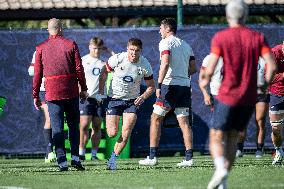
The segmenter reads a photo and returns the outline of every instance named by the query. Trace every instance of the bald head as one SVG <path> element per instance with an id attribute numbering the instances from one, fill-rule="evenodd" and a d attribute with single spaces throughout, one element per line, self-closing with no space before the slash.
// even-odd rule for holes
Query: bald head
<path id="1" fill-rule="evenodd" d="M 62 30 L 62 24 L 60 20 L 55 18 L 53 18 L 49 20 L 48 23 L 48 31 L 50 35 L 52 35 L 61 34 Z"/>

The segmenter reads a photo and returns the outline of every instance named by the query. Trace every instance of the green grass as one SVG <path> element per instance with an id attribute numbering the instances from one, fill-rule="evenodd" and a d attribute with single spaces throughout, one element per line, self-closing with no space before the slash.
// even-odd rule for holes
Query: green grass
<path id="1" fill-rule="evenodd" d="M 106 170 L 106 161 L 93 162 L 89 161 L 84 162 L 87 171 L 80 172 L 70 168 L 68 172 L 58 172 L 56 164 L 44 164 L 44 160 L 38 159 L 0 159 L 0 189 L 5 188 L 4 186 L 10 186 L 26 188 L 41 189 L 58 188 L 62 189 L 81 188 L 104 189 L 186 189 L 190 188 L 195 189 L 205 189 L 214 171 L 214 167 L 209 156 L 194 156 L 195 163 L 194 166 L 189 168 L 176 168 L 175 165 L 184 157 L 175 157 L 159 158 L 159 164 L 154 167 L 143 167 L 138 165 L 138 159 L 118 160 L 118 170 L 114 171 Z M 284 188 L 284 166 L 271 166 L 272 159 L 271 155 L 267 155 L 258 160 L 252 155 L 245 155 L 244 157 L 237 160 L 233 169 L 229 176 L 228 183 L 230 189 L 233 188 L 250 189 Z"/>

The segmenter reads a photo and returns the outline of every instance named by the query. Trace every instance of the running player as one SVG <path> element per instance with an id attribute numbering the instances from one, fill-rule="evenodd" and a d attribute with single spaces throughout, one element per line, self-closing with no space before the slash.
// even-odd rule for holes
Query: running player
<path id="1" fill-rule="evenodd" d="M 85 102 L 80 105 L 80 139 L 79 154 L 80 160 L 85 160 L 86 145 L 89 139 L 89 126 L 92 121 L 91 135 L 92 149 L 91 154 L 92 152 L 92 160 L 97 160 L 97 153 L 101 137 L 101 126 L 102 118 L 105 117 L 105 112 L 103 108 L 103 103 L 101 99 L 98 94 L 99 94 L 99 77 L 103 67 L 106 64 L 99 58 L 103 50 L 107 50 L 113 55 L 115 54 L 104 46 L 104 41 L 97 37 L 95 37 L 90 40 L 89 45 L 89 54 L 82 57 L 82 66 L 83 64 L 86 80 L 86 84 L 88 88 L 88 92 L 89 96 Z"/>
<path id="2" fill-rule="evenodd" d="M 109 137 L 115 137 L 118 132 L 118 128 L 120 117 L 123 116 L 122 132 L 114 147 L 113 152 L 107 164 L 108 169 L 113 170 L 117 169 L 116 162 L 117 158 L 126 145 L 137 119 L 137 115 L 139 107 L 150 95 L 152 95 L 155 89 L 155 84 L 153 78 L 153 72 L 150 64 L 145 57 L 141 56 L 142 48 L 142 41 L 136 38 L 132 38 L 128 40 L 127 48 L 127 52 L 122 52 L 111 57 L 106 64 L 105 71 L 113 72 L 113 76 L 109 91 L 108 106 L 106 116 L 106 123 L 107 133 Z M 104 94 L 104 86 L 106 78 L 103 73 L 100 77 L 100 94 Z M 142 79 L 144 79 L 147 87 L 146 91 L 143 94 L 139 95 L 140 91 L 140 86 Z"/>

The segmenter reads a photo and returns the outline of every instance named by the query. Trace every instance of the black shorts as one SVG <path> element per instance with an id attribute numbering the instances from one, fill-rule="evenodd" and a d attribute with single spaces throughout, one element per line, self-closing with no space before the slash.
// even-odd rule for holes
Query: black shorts
<path id="1" fill-rule="evenodd" d="M 124 113 L 133 113 L 137 114 L 138 112 L 139 107 L 134 105 L 134 103 L 135 99 L 125 100 L 112 98 L 108 98 L 108 104 L 106 114 L 109 115 L 116 115 L 120 116 Z"/>
<path id="2" fill-rule="evenodd" d="M 104 118 L 105 116 L 105 102 L 103 101 L 102 103 L 98 103 L 96 99 L 92 98 L 87 98 L 87 100 L 82 104 L 81 102 L 79 105 L 80 111 L 80 115 L 84 115 L 100 117 Z"/>
<path id="3" fill-rule="evenodd" d="M 256 103 L 260 102 L 269 103 L 270 101 L 270 95 L 268 94 L 259 94 L 257 95 L 257 99 Z"/>

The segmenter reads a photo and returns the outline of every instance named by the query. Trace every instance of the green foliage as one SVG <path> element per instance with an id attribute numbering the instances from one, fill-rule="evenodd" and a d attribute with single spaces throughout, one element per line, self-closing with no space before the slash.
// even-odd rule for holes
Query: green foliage
<path id="1" fill-rule="evenodd" d="M 159 164 L 154 167 L 146 167 L 138 165 L 138 159 L 134 159 L 118 160 L 118 170 L 114 171 L 106 170 L 106 162 L 102 161 L 98 162 L 94 162 L 88 161 L 84 162 L 87 171 L 80 172 L 71 168 L 66 172 L 58 172 L 56 164 L 43 164 L 44 160 L 33 159 L 31 160 L 22 160 L 14 159 L 8 160 L 4 159 L 0 159 L 0 189 L 4 186 L 14 186 L 27 188 L 48 189 L 60 188 L 64 189 L 81 188 L 96 188 L 101 189 L 105 188 L 109 189 L 113 188 L 118 189 L 165 189 L 206 188 L 207 185 L 214 171 L 214 167 L 210 156 L 194 156 L 195 163 L 194 166 L 189 168 L 176 168 L 176 163 L 180 162 L 183 157 L 175 157 L 159 158 Z M 283 166 L 277 167 L 271 165 L 272 159 L 271 155 L 266 155 L 261 159 L 255 159 L 254 155 L 245 155 L 243 158 L 237 159 L 232 172 L 229 176 L 228 183 L 230 189 L 239 188 L 259 189 L 260 188 L 283 188 Z"/>

